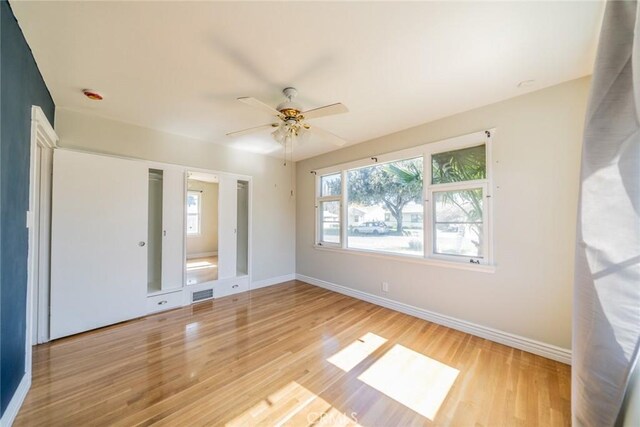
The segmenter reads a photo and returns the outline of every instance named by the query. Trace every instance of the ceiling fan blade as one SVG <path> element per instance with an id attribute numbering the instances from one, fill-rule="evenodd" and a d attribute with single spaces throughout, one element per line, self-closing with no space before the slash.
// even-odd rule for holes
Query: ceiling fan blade
<path id="1" fill-rule="evenodd" d="M 337 103 L 302 112 L 302 115 L 307 119 L 317 118 L 326 116 L 331 115 L 344 113 L 348 112 L 348 108 L 341 103 Z"/>
<path id="2" fill-rule="evenodd" d="M 345 140 L 338 136 L 315 125 L 310 125 L 308 130 L 313 133 L 327 141 L 337 146 L 342 146 L 347 143 Z"/>
<path id="3" fill-rule="evenodd" d="M 230 136 L 235 137 L 244 135 L 257 132 L 263 130 L 278 127 L 278 123 L 275 123 L 271 124 L 266 124 L 246 129 L 238 131 L 230 132 L 225 135 Z"/>
<path id="4" fill-rule="evenodd" d="M 252 97 L 239 97 L 238 101 L 262 110 L 265 112 L 278 117 L 281 113 L 274 108 Z"/>

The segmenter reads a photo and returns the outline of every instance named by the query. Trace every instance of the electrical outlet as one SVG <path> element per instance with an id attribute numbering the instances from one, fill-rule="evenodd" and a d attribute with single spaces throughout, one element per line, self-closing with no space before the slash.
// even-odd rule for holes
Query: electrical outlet
<path id="1" fill-rule="evenodd" d="M 389 290 L 389 286 L 388 282 L 382 282 L 382 283 L 381 287 L 383 292 L 388 292 Z"/>

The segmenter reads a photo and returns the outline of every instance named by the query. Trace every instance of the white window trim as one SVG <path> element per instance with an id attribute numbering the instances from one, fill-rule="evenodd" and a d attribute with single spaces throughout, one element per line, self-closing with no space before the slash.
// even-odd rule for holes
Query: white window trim
<path id="1" fill-rule="evenodd" d="M 425 210 L 428 214 L 429 218 L 425 226 L 429 227 L 430 237 L 426 243 L 429 257 L 436 259 L 440 259 L 455 262 L 467 262 L 471 264 L 471 259 L 476 263 L 487 265 L 490 264 L 489 258 L 490 248 L 490 237 L 489 222 L 488 201 L 491 198 L 488 192 L 489 184 L 486 180 L 477 180 L 475 181 L 467 181 L 456 185 L 442 184 L 429 186 L 427 196 L 425 199 Z M 482 253 L 485 254 L 482 258 L 462 255 L 449 255 L 434 252 L 434 237 L 436 223 L 433 216 L 434 215 L 433 192 L 441 192 L 472 189 L 476 189 L 481 187 L 484 199 L 483 204 L 483 244 Z"/>
<path id="2" fill-rule="evenodd" d="M 495 272 L 493 253 L 493 215 L 492 203 L 493 199 L 492 140 L 496 130 L 492 128 L 487 130 L 429 143 L 414 147 L 328 167 L 313 171 L 315 174 L 316 200 L 315 240 L 314 247 L 318 249 L 409 261 L 438 266 L 485 272 Z M 345 222 L 348 217 L 347 184 L 347 171 L 353 169 L 423 156 L 423 173 L 424 181 L 423 188 L 424 212 L 423 216 L 424 226 L 424 256 L 413 255 L 351 248 L 347 247 L 347 238 L 348 226 Z M 433 192 L 466 188 L 482 188 L 484 200 L 483 208 L 484 258 L 438 254 L 433 252 L 433 215 L 432 196 Z M 431 184 L 431 155 L 443 152 L 472 147 L 483 144 L 486 146 L 486 179 L 455 183 Z M 337 201 L 341 202 L 340 217 L 340 232 L 341 240 L 339 244 L 320 241 L 320 226 L 321 220 L 319 207 L 321 201 Z M 330 175 L 341 172 L 342 180 L 342 195 L 319 197 L 322 176 Z M 471 259 L 480 261 L 480 264 L 470 262 Z"/>
<path id="3" fill-rule="evenodd" d="M 202 192 L 195 190 L 187 190 L 187 197 L 191 194 L 197 195 L 198 201 L 198 210 L 197 214 L 198 222 L 198 231 L 190 233 L 187 228 L 186 233 L 187 237 L 197 237 L 201 235 L 201 228 L 202 206 Z M 189 214 L 187 210 L 186 220 L 186 224 L 188 224 L 188 217 L 195 214 Z"/>
<path id="4" fill-rule="evenodd" d="M 338 195 L 320 196 L 321 192 L 321 176 L 317 175 L 316 178 L 316 203 L 315 208 L 316 212 L 315 221 L 316 226 L 315 235 L 315 246 L 338 248 L 342 247 L 343 242 L 344 216 L 342 210 L 342 195 Z M 322 220 L 322 212 L 319 208 L 323 202 L 338 202 L 340 205 L 340 213 L 339 218 L 340 228 L 339 232 L 340 242 L 338 243 L 323 241 L 322 238 L 322 230 L 321 226 Z M 341 179 L 342 192 L 344 193 L 344 177 L 342 174 Z M 323 174 L 323 176 L 329 175 L 331 174 Z"/>
<path id="5" fill-rule="evenodd" d="M 390 260 L 404 262 L 457 269 L 461 270 L 474 271 L 488 273 L 495 273 L 495 265 L 474 264 L 457 261 L 454 262 L 438 258 L 434 258 L 405 254 L 369 250 L 352 248 L 332 247 L 324 245 L 314 245 L 315 249 L 320 251 L 335 252 Z"/>

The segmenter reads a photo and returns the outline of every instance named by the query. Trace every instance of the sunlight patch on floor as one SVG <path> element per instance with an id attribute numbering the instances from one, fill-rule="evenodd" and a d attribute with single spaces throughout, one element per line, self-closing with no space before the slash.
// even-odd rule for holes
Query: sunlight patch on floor
<path id="1" fill-rule="evenodd" d="M 357 414 L 345 414 L 339 411 L 319 396 L 294 381 L 270 395 L 225 425 L 231 427 L 264 425 L 265 426 L 281 426 L 285 425 L 294 426 L 357 426 Z"/>
<path id="2" fill-rule="evenodd" d="M 212 268 L 217 267 L 217 265 L 213 263 L 206 261 L 195 261 L 191 262 L 187 261 L 187 270 L 195 270 L 207 268 Z"/>
<path id="3" fill-rule="evenodd" d="M 387 341 L 386 339 L 370 332 L 369 332 L 340 351 L 327 359 L 327 361 L 346 372 L 349 371 L 361 362 Z"/>
<path id="4" fill-rule="evenodd" d="M 407 407 L 433 421 L 439 409 L 457 378 L 460 371 L 400 345 L 395 345 L 368 369 L 360 375 L 358 379 Z"/>

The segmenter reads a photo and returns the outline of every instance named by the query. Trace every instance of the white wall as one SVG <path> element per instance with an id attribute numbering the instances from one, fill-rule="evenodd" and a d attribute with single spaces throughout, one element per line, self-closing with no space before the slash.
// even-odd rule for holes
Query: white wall
<path id="1" fill-rule="evenodd" d="M 449 117 L 297 163 L 297 204 L 296 273 L 376 295 L 381 295 L 406 304 L 567 349 L 571 348 L 572 285 L 581 142 L 590 78 L 583 78 Z M 498 129 L 493 139 L 494 203 L 494 226 L 496 271 L 492 274 L 371 257 L 359 254 L 338 253 L 314 249 L 314 177 L 309 171 L 316 169 L 491 128 Z M 390 293 L 381 294 L 381 281 L 390 282 Z"/>
<path id="2" fill-rule="evenodd" d="M 201 191 L 201 230 L 200 234 L 194 235 L 187 235 L 187 240 L 186 244 L 187 250 L 187 257 L 194 255 L 206 253 L 218 252 L 218 209 L 219 185 L 215 183 L 206 182 L 194 180 L 188 180 L 188 190 Z"/>
<path id="3" fill-rule="evenodd" d="M 59 107 L 56 111 L 55 127 L 60 139 L 59 146 L 95 152 L 183 165 L 195 168 L 201 168 L 253 176 L 253 187 L 252 248 L 252 281 L 259 281 L 294 273 L 295 265 L 295 200 L 290 197 L 290 187 L 291 165 L 284 167 L 279 159 L 236 150 L 217 144 L 205 142 L 65 109 Z"/>

